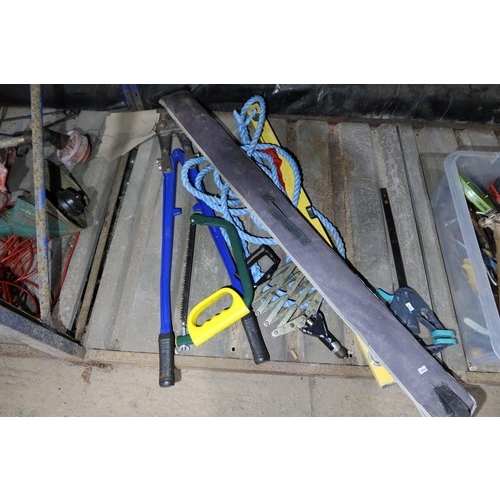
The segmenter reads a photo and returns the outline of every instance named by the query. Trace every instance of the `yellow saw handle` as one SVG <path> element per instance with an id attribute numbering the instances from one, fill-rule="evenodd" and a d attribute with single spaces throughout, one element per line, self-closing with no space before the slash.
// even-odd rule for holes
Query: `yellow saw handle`
<path id="1" fill-rule="evenodd" d="M 187 327 L 193 344 L 197 346 L 205 342 L 223 330 L 244 317 L 250 313 L 250 311 L 237 291 L 229 287 L 222 287 L 211 295 L 193 307 L 187 318 Z M 231 305 L 203 322 L 202 324 L 198 325 L 200 315 L 226 296 L 230 296 L 233 299 Z"/>

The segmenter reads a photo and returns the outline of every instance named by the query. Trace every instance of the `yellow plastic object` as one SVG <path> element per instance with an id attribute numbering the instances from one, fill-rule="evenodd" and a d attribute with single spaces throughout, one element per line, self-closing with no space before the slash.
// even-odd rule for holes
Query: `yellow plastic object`
<path id="1" fill-rule="evenodd" d="M 302 214 L 306 217 L 316 230 L 327 242 L 331 244 L 328 234 L 325 230 L 318 218 L 311 217 L 306 209 L 312 205 L 307 195 L 303 189 L 301 189 L 297 207 Z M 282 178 L 285 184 L 285 190 L 289 198 L 292 199 L 294 190 L 294 175 L 291 167 L 287 160 L 278 154 L 279 157 L 282 162 L 280 169 L 281 171 Z M 261 139 L 263 143 L 276 145 L 281 147 L 279 141 L 267 120 L 265 120 L 261 136 Z M 258 104 L 254 104 L 249 110 L 250 113 L 255 108 L 259 114 L 260 112 L 260 107 Z M 252 122 L 255 128 L 257 126 L 258 120 L 254 118 Z"/>
<path id="2" fill-rule="evenodd" d="M 462 266 L 467 276 L 468 281 L 472 289 L 473 293 L 477 293 L 477 286 L 473 271 L 472 272 L 472 267 L 468 258 L 465 258 L 463 261 Z"/>
<path id="3" fill-rule="evenodd" d="M 197 346 L 205 342 L 223 330 L 250 313 L 250 311 L 237 291 L 229 287 L 223 287 L 193 307 L 187 318 L 187 326 L 188 332 L 194 345 Z M 200 315 L 210 307 L 226 296 L 230 296 L 233 299 L 231 305 L 217 314 L 206 320 L 200 325 L 197 324 Z"/>
<path id="4" fill-rule="evenodd" d="M 370 368 L 377 382 L 382 387 L 394 384 L 395 382 L 392 376 L 384 366 L 376 364 L 370 356 L 368 347 L 357 334 L 356 337 L 366 361 Z M 307 209 L 312 205 L 308 197 L 303 188 L 301 189 L 297 208 L 310 222 L 330 246 L 333 246 L 327 233 L 318 218 L 311 218 Z M 287 160 L 278 154 L 282 162 L 280 168 L 282 177 L 285 184 L 285 189 L 289 198 L 293 199 L 294 183 L 295 182 L 292 168 Z M 281 146 L 278 139 L 267 120 L 265 120 L 261 136 L 261 140 L 263 143 Z M 249 110 L 249 114 L 254 108 L 260 114 L 260 107 L 256 102 Z M 258 123 L 258 117 L 253 117 L 252 123 L 255 128 Z"/>

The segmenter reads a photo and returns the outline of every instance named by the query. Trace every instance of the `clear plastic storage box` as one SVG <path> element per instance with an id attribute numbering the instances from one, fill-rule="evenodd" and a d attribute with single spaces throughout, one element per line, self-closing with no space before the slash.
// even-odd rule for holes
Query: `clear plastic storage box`
<path id="1" fill-rule="evenodd" d="M 467 359 L 472 369 L 485 369 L 489 366 L 496 368 L 500 367 L 500 317 L 474 229 L 459 174 L 474 182 L 486 193 L 491 182 L 500 175 L 500 151 L 480 150 L 457 150 L 445 159 L 445 174 L 431 194 L 431 204 L 435 220 L 463 344 Z"/>

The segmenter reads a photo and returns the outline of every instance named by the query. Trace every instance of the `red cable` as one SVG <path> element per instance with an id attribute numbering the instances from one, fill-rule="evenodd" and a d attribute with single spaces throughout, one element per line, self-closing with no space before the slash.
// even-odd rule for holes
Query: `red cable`
<path id="1" fill-rule="evenodd" d="M 62 272 L 60 282 L 56 293 L 51 304 L 51 308 L 53 308 L 57 302 L 64 283 L 66 278 L 70 263 L 78 241 L 80 236 L 80 232 L 76 233 L 66 260 L 64 268 Z"/>
<path id="2" fill-rule="evenodd" d="M 36 295 L 31 292 L 28 288 L 38 289 L 38 285 L 29 279 L 38 272 L 36 265 L 34 266 L 36 254 L 36 241 L 32 238 L 27 238 L 16 235 L 11 235 L 4 239 L 0 239 L 0 297 L 13 306 L 18 306 L 23 293 L 33 302 L 34 306 L 32 312 L 35 316 L 39 316 L 39 305 Z M 80 233 L 76 233 L 66 260 L 57 289 L 51 303 L 51 308 L 53 308 L 57 302 L 64 284 L 77 243 L 79 239 Z M 17 296 L 13 291 L 17 289 Z"/>

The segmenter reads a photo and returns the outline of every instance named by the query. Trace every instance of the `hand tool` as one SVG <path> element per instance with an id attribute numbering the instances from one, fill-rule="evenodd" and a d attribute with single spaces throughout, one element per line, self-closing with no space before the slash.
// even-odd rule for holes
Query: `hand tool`
<path id="1" fill-rule="evenodd" d="M 348 357 L 348 352 L 346 348 L 342 346 L 340 342 L 331 334 L 327 327 L 324 315 L 322 311 L 318 310 L 315 317 L 309 317 L 305 326 L 301 328 L 301 331 L 307 334 L 318 338 L 338 357 L 342 359 Z"/>
<path id="2" fill-rule="evenodd" d="M 324 314 L 319 310 L 323 300 L 321 296 L 298 269 L 292 261 L 277 270 L 269 279 L 258 286 L 255 293 L 254 304 L 255 310 L 260 319 L 266 312 L 268 314 L 264 321 L 265 327 L 277 322 L 271 334 L 274 338 L 288 333 L 294 330 L 299 330 L 308 335 L 319 338 L 337 357 L 344 358 L 348 356 L 348 352 L 328 330 Z M 290 302 L 286 308 L 286 302 Z"/>
<path id="3" fill-rule="evenodd" d="M 270 264 L 264 272 L 261 267 L 262 275 L 253 283 L 254 290 L 263 283 L 269 280 L 274 274 L 278 268 L 281 262 L 281 260 L 270 246 L 265 244 L 262 244 L 246 258 L 246 263 L 248 268 L 250 269 L 262 260 L 267 258 Z"/>
<path id="4" fill-rule="evenodd" d="M 180 209 L 175 207 L 175 198 L 177 174 L 177 165 L 181 159 L 178 149 L 166 158 L 162 156 L 163 193 L 162 214 L 161 266 L 160 277 L 160 333 L 158 338 L 159 352 L 159 386 L 164 387 L 174 386 L 175 382 L 174 358 L 175 348 L 175 336 L 172 323 L 171 297 L 170 292 L 171 284 L 174 223 L 174 218 L 181 213 Z M 157 132 L 159 136 L 164 132 L 161 128 Z M 164 126 L 165 122 L 160 121 L 159 127 Z M 162 142 L 165 136 L 162 135 Z"/>
<path id="5" fill-rule="evenodd" d="M 420 340 L 420 323 L 431 332 L 432 345 L 423 344 L 428 351 L 433 354 L 440 352 L 448 346 L 457 345 L 457 339 L 454 331 L 445 328 L 429 305 L 424 300 L 414 289 L 408 286 L 395 223 L 390 202 L 386 188 L 381 188 L 380 190 L 393 256 L 399 287 L 392 295 L 378 287 L 375 292 L 387 303 L 390 309 L 402 324 L 416 337 Z"/>
<path id="6" fill-rule="evenodd" d="M 182 291 L 180 309 L 180 321 L 181 329 L 180 334 L 176 339 L 176 345 L 179 352 L 186 352 L 190 350 L 190 345 L 192 341 L 189 335 L 187 325 L 189 302 L 190 291 L 194 257 L 194 253 L 196 234 L 196 225 L 191 223 L 189 227 L 184 262 L 184 269 L 182 281 Z"/>
<path id="7" fill-rule="evenodd" d="M 159 102 L 187 135 L 203 155 L 218 171 L 241 201 L 257 218 L 341 318 L 360 336 L 379 361 L 385 366 L 400 386 L 412 400 L 424 416 L 471 416 L 477 406 L 475 400 L 458 382 L 414 337 L 398 320 L 367 284 L 355 273 L 330 245 L 323 239 L 273 182 L 241 149 L 216 118 L 187 92 L 183 91 L 161 97 Z"/>
<path id="8" fill-rule="evenodd" d="M 230 222 L 218 217 L 209 217 L 199 214 L 192 214 L 190 223 L 207 226 L 217 226 L 222 228 L 227 232 L 243 291 L 243 298 L 232 287 L 224 287 L 218 290 L 192 308 L 187 319 L 187 328 L 191 339 L 195 346 L 208 340 L 232 324 L 241 319 L 252 353 L 256 365 L 269 360 L 270 356 L 266 346 L 255 314 L 251 308 L 254 293 L 252 280 L 247 266 L 239 237 L 235 228 Z M 215 304 L 228 296 L 231 298 L 231 305 L 217 314 L 205 320 L 202 324 L 198 324 L 200 316 Z"/>

